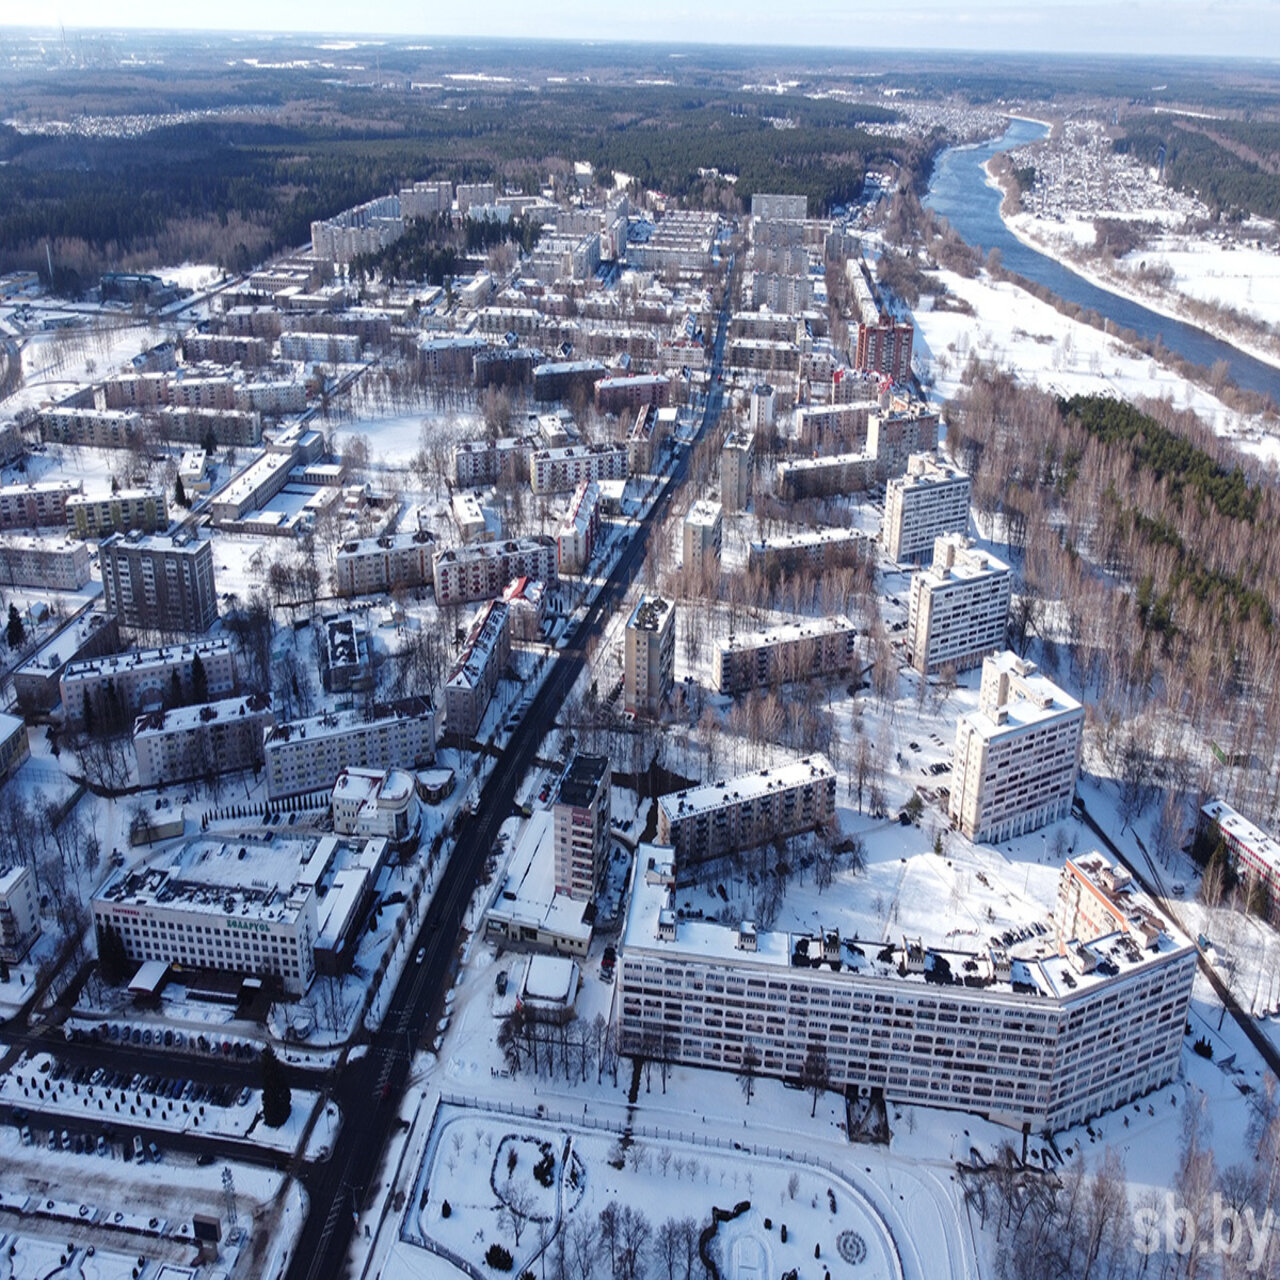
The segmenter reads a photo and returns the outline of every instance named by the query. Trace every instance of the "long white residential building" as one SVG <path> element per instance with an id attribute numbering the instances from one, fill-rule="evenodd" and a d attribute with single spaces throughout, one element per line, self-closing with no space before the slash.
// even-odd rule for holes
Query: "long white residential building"
<path id="1" fill-rule="evenodd" d="M 985 656 L 1005 646 L 1011 591 L 1011 574 L 1007 564 L 978 549 L 963 534 L 953 533 L 936 539 L 932 566 L 914 575 L 911 581 L 906 646 L 911 665 L 922 674 L 932 674 L 948 666 L 958 671 L 978 665 Z"/>
<path id="2" fill-rule="evenodd" d="M 595 545 L 599 533 L 601 502 L 599 485 L 593 480 L 583 480 L 578 486 L 570 502 L 568 512 L 557 533 L 558 569 L 564 573 L 576 574 L 584 572 L 594 553 Z"/>
<path id="3" fill-rule="evenodd" d="M 958 719 L 949 806 L 951 823 L 971 840 L 996 842 L 1021 835 L 1069 815 L 1077 777 L 1084 719 L 1082 705 L 1040 674 L 1033 663 L 1007 651 L 984 659 L 978 709 Z"/>
<path id="4" fill-rule="evenodd" d="M 721 564 L 723 537 L 723 507 L 721 503 L 700 499 L 692 504 L 685 518 L 682 529 L 683 551 L 683 569 L 699 583 L 708 575 L 718 578 Z"/>
<path id="5" fill-rule="evenodd" d="M 137 528 L 149 533 L 164 530 L 169 520 L 167 499 L 163 492 L 143 489 L 129 489 L 99 496 L 75 495 L 67 501 L 67 524 L 75 536 L 96 538 Z"/>
<path id="6" fill-rule="evenodd" d="M 626 444 L 614 445 L 601 443 L 596 445 L 573 445 L 535 451 L 529 460 L 531 489 L 536 494 L 570 491 L 583 481 L 624 480 L 628 477 L 628 456 Z"/>
<path id="7" fill-rule="evenodd" d="M 938 460 L 931 454 L 914 454 L 908 459 L 906 473 L 887 481 L 882 541 L 888 556 L 898 562 L 919 560 L 929 556 L 936 538 L 947 533 L 967 533 L 972 485 L 968 475 Z"/>
<path id="8" fill-rule="evenodd" d="M 713 680 L 718 693 L 729 694 L 756 688 L 848 672 L 855 665 L 857 629 L 847 617 L 837 616 L 790 624 L 751 634 L 733 636 L 717 645 L 713 657 Z"/>
<path id="9" fill-rule="evenodd" d="M 82 484 L 63 481 L 42 481 L 0 486 L 0 529 L 19 529 L 43 526 L 64 526 L 67 522 L 67 504 L 73 496 L 82 492 Z"/>
<path id="10" fill-rule="evenodd" d="M 843 940 L 835 929 L 807 935 L 680 918 L 666 877 L 636 872 L 620 949 L 619 1024 L 623 1053 L 659 1053 L 670 1061 L 731 1071 L 741 1070 L 744 1046 L 752 1046 L 763 1074 L 799 1081 L 810 1045 L 823 1049 L 833 1090 L 882 1091 L 889 1102 L 971 1110 L 1008 1126 L 1055 1130 L 1085 1121 L 1168 1083 L 1177 1076 L 1196 957 L 1193 945 L 1163 922 L 1153 938 L 1145 925 L 1156 913 L 1129 890 L 1110 931 L 1094 935 L 1080 929 L 1046 954 L 1020 959 L 997 947 L 971 952 L 926 947 L 918 940 Z M 639 862 L 669 858 L 670 851 L 641 845 Z"/>
<path id="11" fill-rule="evenodd" d="M 347 541 L 339 547 L 335 557 L 336 594 L 348 596 L 386 592 L 402 587 L 409 588 L 430 584 L 432 580 L 432 558 L 437 548 L 433 535 L 426 531 L 403 532 Z"/>
<path id="12" fill-rule="evenodd" d="M 659 800 L 658 841 L 675 849 L 679 861 L 691 864 L 757 846 L 779 837 L 786 837 L 829 825 L 835 817 L 836 774 L 826 757 L 816 753 L 797 762 L 666 795 Z"/>
<path id="13" fill-rule="evenodd" d="M 274 726 L 265 735 L 264 750 L 269 796 L 273 798 L 322 790 L 330 792 L 341 770 L 354 766 L 379 769 L 416 767 L 433 762 L 435 754 L 435 713 L 424 699 L 411 699 L 393 706 L 375 706 L 370 717 L 355 711 L 336 712 Z"/>

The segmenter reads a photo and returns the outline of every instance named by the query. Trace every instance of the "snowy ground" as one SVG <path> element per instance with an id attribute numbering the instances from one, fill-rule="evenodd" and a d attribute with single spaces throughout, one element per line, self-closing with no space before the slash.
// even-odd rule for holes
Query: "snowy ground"
<path id="1" fill-rule="evenodd" d="M 284 1125 L 273 1130 L 261 1123 L 261 1094 L 251 1089 L 247 1098 L 225 1107 L 150 1096 L 145 1093 L 74 1084 L 68 1076 L 55 1080 L 48 1074 L 52 1060 L 48 1054 L 21 1057 L 11 1070 L 0 1078 L 0 1101 L 29 1111 L 34 1125 L 73 1127 L 77 1124 L 123 1126 L 136 1125 L 152 1130 L 245 1139 L 273 1150 L 293 1153 L 320 1096 L 312 1091 L 293 1091 L 291 1115 Z M 307 1157 L 315 1160 L 331 1149 L 342 1120 L 335 1105 L 329 1102 L 320 1115 L 308 1142 Z"/>
<path id="2" fill-rule="evenodd" d="M 1052 257 L 1097 286 L 1121 294 L 1161 314 L 1188 321 L 1261 360 L 1280 366 L 1280 345 L 1274 340 L 1280 321 L 1280 254 L 1273 249 L 1204 238 L 1172 230 L 1119 260 L 1110 270 L 1091 252 L 1094 239 L 1093 220 L 1077 219 L 1058 222 L 1023 212 L 1005 219 L 1008 229 L 1024 243 Z M 1260 340 L 1251 333 L 1195 314 L 1189 304 L 1195 301 L 1249 314 L 1272 328 L 1272 341 Z M 1173 273 L 1168 283 L 1158 284 L 1140 274 L 1143 269 L 1166 267 Z"/>
<path id="3" fill-rule="evenodd" d="M 1260 421 L 1232 411 L 1209 392 L 1193 386 L 1170 369 L 1128 347 L 1106 333 L 1063 316 L 1013 284 L 994 282 L 984 271 L 972 280 L 946 270 L 936 273 L 950 294 L 972 306 L 973 315 L 934 309 L 926 298 L 915 311 L 917 365 L 932 374 L 934 395 L 941 400 L 952 397 L 961 387 L 961 375 L 971 355 L 1013 371 L 1020 380 L 1060 394 L 1107 394 L 1131 401 L 1141 398 L 1169 398 L 1176 407 L 1194 409 L 1220 435 L 1232 439 L 1238 446 L 1267 460 L 1280 459 L 1280 439 L 1264 431 Z"/>

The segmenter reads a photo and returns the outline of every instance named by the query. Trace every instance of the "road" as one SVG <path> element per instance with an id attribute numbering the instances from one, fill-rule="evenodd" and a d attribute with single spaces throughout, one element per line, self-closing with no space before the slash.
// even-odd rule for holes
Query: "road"
<path id="1" fill-rule="evenodd" d="M 301 1177 L 310 1197 L 310 1209 L 288 1269 L 289 1280 L 334 1280 L 344 1274 L 356 1209 L 362 1204 L 395 1121 L 419 1036 L 429 1040 L 454 971 L 459 945 L 459 928 L 485 861 L 494 848 L 501 825 L 511 813 L 520 781 L 534 764 L 538 746 L 586 664 L 591 642 L 623 601 L 645 559 L 649 535 L 686 477 L 692 446 L 678 456 L 669 481 L 579 625 L 571 643 L 559 655 L 482 790 L 476 815 L 464 825 L 441 878 L 424 926 L 412 946 L 425 949 L 424 961 L 405 970 L 368 1052 L 342 1069 L 332 1092 L 345 1118 L 332 1160 L 303 1170 Z M 720 376 L 728 318 L 727 303 L 719 315 L 708 398 L 695 443 L 718 418 L 724 401 Z"/>

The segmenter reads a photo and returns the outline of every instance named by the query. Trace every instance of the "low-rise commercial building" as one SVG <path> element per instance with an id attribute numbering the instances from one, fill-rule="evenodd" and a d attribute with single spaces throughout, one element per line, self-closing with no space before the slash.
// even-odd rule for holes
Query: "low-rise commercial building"
<path id="1" fill-rule="evenodd" d="M 835 816 L 836 773 L 825 756 L 818 754 L 793 763 L 678 792 L 659 798 L 658 843 L 673 848 L 679 863 L 688 866 L 801 833 L 829 827 Z"/>
<path id="2" fill-rule="evenodd" d="M 331 798 L 334 831 L 338 834 L 355 836 L 365 839 L 382 838 L 399 847 L 416 838 L 420 828 L 420 808 L 414 774 L 402 769 L 377 770 L 353 767 L 342 770 L 335 782 Z"/>
<path id="3" fill-rule="evenodd" d="M 957 671 L 976 666 L 989 654 L 1005 646 L 1011 591 L 1011 574 L 1007 564 L 980 550 L 961 534 L 955 533 L 936 539 L 932 566 L 914 575 L 911 582 L 906 647 L 911 665 L 924 676 L 949 667 Z"/>
<path id="4" fill-rule="evenodd" d="M 729 694 L 797 681 L 845 674 L 855 666 L 857 630 L 848 618 L 839 616 L 809 620 L 742 636 L 733 636 L 717 645 L 713 655 L 713 683 L 720 694 Z"/>
<path id="5" fill-rule="evenodd" d="M 1036 671 L 1035 664 L 1007 651 L 984 659 L 978 709 L 959 718 L 953 759 L 949 811 L 952 824 L 971 840 L 996 842 L 1021 835 L 1070 815 L 1078 769 L 1084 719 L 1082 705 Z"/>

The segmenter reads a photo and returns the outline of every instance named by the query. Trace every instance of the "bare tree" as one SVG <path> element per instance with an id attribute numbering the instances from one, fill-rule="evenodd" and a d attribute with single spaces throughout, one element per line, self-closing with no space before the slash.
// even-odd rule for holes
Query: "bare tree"
<path id="1" fill-rule="evenodd" d="M 761 1062 L 761 1057 L 755 1045 L 746 1042 L 743 1047 L 738 1075 L 737 1077 L 749 1107 L 754 1092 L 756 1080 Z"/>

